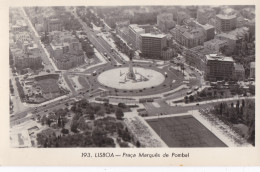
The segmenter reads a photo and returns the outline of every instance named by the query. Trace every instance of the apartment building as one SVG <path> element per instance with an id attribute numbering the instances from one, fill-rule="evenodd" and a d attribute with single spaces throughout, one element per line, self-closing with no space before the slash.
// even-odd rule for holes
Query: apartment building
<path id="1" fill-rule="evenodd" d="M 163 49 L 164 48 L 166 47 L 167 43 L 166 35 L 164 34 L 159 34 L 143 33 L 145 34 L 140 34 L 141 41 L 140 44 L 140 49 L 144 57 L 153 58 L 161 58 Z"/>
<path id="2" fill-rule="evenodd" d="M 219 14 L 217 15 L 216 16 L 216 21 L 215 25 L 217 32 L 228 32 L 235 29 L 237 25 L 237 16 L 235 15 L 229 15 Z"/>
<path id="3" fill-rule="evenodd" d="M 227 57 L 222 55 L 214 54 L 208 54 L 210 55 L 206 55 L 206 71 L 205 76 L 206 80 L 213 81 L 229 79 L 232 79 L 233 77 L 233 73 L 234 61 L 232 57 Z"/>

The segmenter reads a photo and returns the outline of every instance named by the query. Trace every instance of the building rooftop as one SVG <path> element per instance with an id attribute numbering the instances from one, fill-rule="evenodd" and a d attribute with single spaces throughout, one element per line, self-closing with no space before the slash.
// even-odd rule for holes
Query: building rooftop
<path id="1" fill-rule="evenodd" d="M 244 69 L 243 65 L 235 63 L 234 62 L 234 67 L 236 71 L 244 71 L 246 69 Z"/>
<path id="2" fill-rule="evenodd" d="M 222 56 L 224 55 L 213 54 L 210 54 L 206 55 L 207 60 L 210 61 L 208 60 L 217 61 L 223 61 L 230 62 L 234 62 L 233 58 L 232 57 Z"/>
<path id="3" fill-rule="evenodd" d="M 144 31 L 144 29 L 139 27 L 137 24 L 133 24 L 129 25 L 129 28 L 135 31 L 135 32 L 139 32 Z"/>
<path id="4" fill-rule="evenodd" d="M 250 64 L 250 68 L 255 68 L 255 62 L 251 62 Z"/>
<path id="5" fill-rule="evenodd" d="M 160 38 L 166 37 L 166 35 L 164 34 L 155 34 L 149 33 L 145 33 L 143 34 L 139 34 L 143 37 L 147 37 Z"/>
<path id="6" fill-rule="evenodd" d="M 233 35 L 239 38 L 245 37 L 244 36 L 245 34 L 249 32 L 249 28 L 245 27 L 240 27 L 242 28 L 236 28 L 236 29 L 229 32 L 228 34 Z"/>
<path id="7" fill-rule="evenodd" d="M 222 14 L 218 14 L 215 16 L 221 19 L 226 20 L 235 19 L 236 17 L 236 15 L 228 15 Z"/>
<path id="8" fill-rule="evenodd" d="M 157 14 L 157 19 L 164 20 L 173 20 L 173 14 L 171 13 L 162 13 L 158 15 Z"/>
<path id="9" fill-rule="evenodd" d="M 209 7 L 201 7 L 203 8 L 198 8 L 198 11 L 204 13 L 205 13 L 208 12 L 206 13 L 211 12 L 215 12 L 215 10 L 213 8 Z"/>
<path id="10" fill-rule="evenodd" d="M 192 38 L 200 37 L 204 36 L 204 33 L 201 29 L 197 28 L 196 29 L 188 30 L 187 31 L 183 33 L 183 37 L 184 36 L 187 38 L 194 39 Z"/>
<path id="11" fill-rule="evenodd" d="M 197 22 L 198 25 L 202 27 L 202 28 L 206 30 L 213 29 L 215 28 L 213 25 L 207 24 L 204 25 L 200 24 Z"/>
<path id="12" fill-rule="evenodd" d="M 220 44 L 227 43 L 227 41 L 225 40 L 215 39 L 210 40 L 203 43 L 205 44 Z"/>
<path id="13" fill-rule="evenodd" d="M 199 54 L 206 55 L 211 54 L 216 52 L 211 49 L 209 49 L 203 46 L 196 46 L 198 47 L 194 47 L 190 49 L 190 50 Z"/>
<path id="14" fill-rule="evenodd" d="M 227 38 L 232 40 L 236 40 L 235 41 L 239 39 L 234 35 L 226 33 L 221 33 L 215 36 L 220 37 L 222 37 Z"/>

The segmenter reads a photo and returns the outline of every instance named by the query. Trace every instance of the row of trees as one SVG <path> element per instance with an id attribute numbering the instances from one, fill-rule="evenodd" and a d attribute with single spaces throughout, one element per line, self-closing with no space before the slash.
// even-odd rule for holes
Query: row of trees
<path id="1" fill-rule="evenodd" d="M 19 78 L 15 78 L 17 88 L 19 96 L 22 102 L 23 101 L 26 99 L 26 98 L 23 88 L 20 83 Z"/>
<path id="2" fill-rule="evenodd" d="M 115 144 L 113 139 L 103 134 L 100 130 L 96 129 L 94 131 L 90 133 L 91 132 L 78 133 L 71 135 L 72 134 L 60 135 L 56 136 L 56 135 L 53 131 L 53 133 L 48 135 L 44 133 L 38 133 L 37 136 L 37 140 L 39 147 L 45 147 L 43 148 L 52 147 L 101 147 L 115 147 Z"/>
<path id="3" fill-rule="evenodd" d="M 226 122 L 233 124 L 243 123 L 244 124 L 249 128 L 248 133 L 248 134 L 246 137 L 250 142 L 254 144 L 255 124 L 255 101 L 253 100 L 247 99 L 249 100 L 242 100 L 240 103 L 239 99 L 235 104 L 233 102 L 229 104 L 223 102 L 213 107 L 212 113 L 216 115 L 220 118 Z"/>
<path id="4" fill-rule="evenodd" d="M 131 58 L 135 57 L 134 56 L 134 50 L 128 46 L 125 42 L 114 33 L 112 33 L 112 37 L 115 42 L 116 45 L 118 49 L 127 55 Z"/>

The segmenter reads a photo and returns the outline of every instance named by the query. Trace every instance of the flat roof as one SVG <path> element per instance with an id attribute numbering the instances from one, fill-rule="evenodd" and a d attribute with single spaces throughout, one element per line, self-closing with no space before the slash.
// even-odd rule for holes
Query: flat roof
<path id="1" fill-rule="evenodd" d="M 239 71 L 243 71 L 244 69 L 243 65 L 241 64 L 239 64 L 235 63 L 234 66 L 235 70 Z"/>
<path id="2" fill-rule="evenodd" d="M 255 62 L 251 62 L 250 64 L 250 68 L 255 68 Z"/>
<path id="3" fill-rule="evenodd" d="M 144 31 L 144 29 L 140 27 L 136 24 L 132 24 L 128 26 L 136 32 Z"/>
<path id="4" fill-rule="evenodd" d="M 143 37 L 147 37 L 160 38 L 166 37 L 166 35 L 164 34 L 155 34 L 149 33 L 145 33 L 143 34 L 139 34 Z"/>
<path id="5" fill-rule="evenodd" d="M 236 15 L 226 15 L 222 14 L 218 14 L 215 16 L 221 19 L 231 19 L 236 18 Z"/>
<path id="6" fill-rule="evenodd" d="M 216 54 L 210 54 L 206 55 L 207 60 L 214 60 L 221 61 L 234 62 L 233 58 L 231 57 L 224 56 Z"/>

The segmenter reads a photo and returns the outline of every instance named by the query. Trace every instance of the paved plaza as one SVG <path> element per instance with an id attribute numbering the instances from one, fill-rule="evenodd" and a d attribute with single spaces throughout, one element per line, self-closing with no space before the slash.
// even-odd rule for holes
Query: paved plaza
<path id="1" fill-rule="evenodd" d="M 100 74 L 97 79 L 100 83 L 104 85 L 112 88 L 128 90 L 133 90 L 146 88 L 150 88 L 153 86 L 157 86 L 163 83 L 165 79 L 164 75 L 159 72 L 156 71 L 151 69 L 147 69 L 139 67 L 134 67 L 133 69 L 135 73 L 136 79 L 137 80 L 132 80 L 127 78 L 128 68 L 124 67 L 125 68 L 121 68 L 111 69 L 106 71 Z"/>

